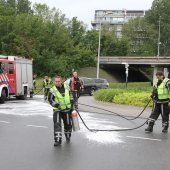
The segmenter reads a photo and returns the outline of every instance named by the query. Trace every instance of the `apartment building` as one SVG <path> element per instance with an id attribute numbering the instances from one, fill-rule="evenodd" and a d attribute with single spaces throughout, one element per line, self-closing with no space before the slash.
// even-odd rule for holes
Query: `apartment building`
<path id="1" fill-rule="evenodd" d="M 106 23 L 110 25 L 112 27 L 114 27 L 116 36 L 119 38 L 121 38 L 122 34 L 122 28 L 123 24 L 127 23 L 130 20 L 139 17 L 144 17 L 145 15 L 145 11 L 143 10 L 95 10 L 95 14 L 94 21 L 91 22 L 92 25 L 94 29 L 99 30 L 100 26 L 100 23 Z"/>

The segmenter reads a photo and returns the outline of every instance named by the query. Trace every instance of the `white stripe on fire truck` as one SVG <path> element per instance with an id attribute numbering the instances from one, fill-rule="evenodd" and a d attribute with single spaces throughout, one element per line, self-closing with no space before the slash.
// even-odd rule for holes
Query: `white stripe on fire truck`
<path id="1" fill-rule="evenodd" d="M 8 78 L 6 78 L 6 75 L 2 74 L 4 81 L 5 84 L 8 85 L 9 91 L 12 92 L 13 92 L 13 90 L 11 86 Z"/>
<path id="2" fill-rule="evenodd" d="M 5 76 L 8 82 L 9 82 L 9 80 L 6 74 L 5 75 Z"/>
<path id="3" fill-rule="evenodd" d="M 9 82 L 7 77 L 5 73 L 3 76 L 4 76 L 6 82 L 8 83 Z"/>
<path id="4" fill-rule="evenodd" d="M 0 76 L 0 80 L 2 83 L 1 74 Z"/>
<path id="5" fill-rule="evenodd" d="M 4 79 L 1 73 L 1 81 L 5 82 L 4 81 Z"/>
<path id="6" fill-rule="evenodd" d="M 6 78 L 4 74 L 2 74 L 2 76 L 4 79 L 4 83 L 7 85 L 9 85 L 9 82 Z"/>
<path id="7" fill-rule="evenodd" d="M 5 83 L 7 83 L 7 81 L 3 73 L 2 76 Z"/>

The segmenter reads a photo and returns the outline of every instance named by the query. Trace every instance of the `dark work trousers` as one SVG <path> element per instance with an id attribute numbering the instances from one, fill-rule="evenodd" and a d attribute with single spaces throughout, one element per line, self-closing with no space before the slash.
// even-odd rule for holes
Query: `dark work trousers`
<path id="1" fill-rule="evenodd" d="M 36 82 L 34 82 L 33 85 L 33 89 L 36 90 Z"/>
<path id="2" fill-rule="evenodd" d="M 53 114 L 54 130 L 54 138 L 55 142 L 57 140 L 62 140 L 62 124 L 61 120 L 63 120 L 64 126 L 64 130 L 65 136 L 66 138 L 70 138 L 71 137 L 72 127 L 71 119 L 70 114 L 71 111 L 69 110 L 65 110 L 67 111 L 54 111 Z"/>
<path id="3" fill-rule="evenodd" d="M 47 97 L 50 90 L 50 88 L 44 88 L 44 100 L 47 100 Z"/>
<path id="4" fill-rule="evenodd" d="M 156 103 L 155 101 L 152 112 L 149 119 L 151 119 L 149 120 L 155 122 L 158 118 L 161 113 L 162 116 L 162 123 L 165 124 L 163 123 L 168 123 L 169 121 L 169 108 L 168 103 Z"/>
<path id="5" fill-rule="evenodd" d="M 73 99 L 74 104 L 73 102 L 75 109 L 78 109 L 78 99 L 80 96 L 80 92 L 78 91 L 72 91 Z"/>

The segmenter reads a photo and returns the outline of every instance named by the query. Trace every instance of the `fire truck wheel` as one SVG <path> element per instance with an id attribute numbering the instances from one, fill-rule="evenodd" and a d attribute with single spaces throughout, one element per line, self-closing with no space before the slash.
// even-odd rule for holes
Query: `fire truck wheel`
<path id="1" fill-rule="evenodd" d="M 24 91 L 24 95 L 18 96 L 16 96 L 16 99 L 19 100 L 26 100 L 27 98 L 27 89 L 25 87 Z"/>
<path id="2" fill-rule="evenodd" d="M 6 93 L 4 88 L 2 91 L 2 93 L 0 99 L 0 104 L 3 104 L 5 102 L 6 98 Z"/>

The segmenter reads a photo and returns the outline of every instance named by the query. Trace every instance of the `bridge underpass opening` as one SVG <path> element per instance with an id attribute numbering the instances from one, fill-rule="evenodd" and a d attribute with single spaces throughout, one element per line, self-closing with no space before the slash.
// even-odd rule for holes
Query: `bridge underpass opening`
<path id="1" fill-rule="evenodd" d="M 129 67 L 128 82 L 152 82 L 152 80 L 153 68 L 149 67 L 145 67 L 133 66 L 130 65 Z M 111 76 L 112 75 L 117 82 L 122 82 L 120 83 L 126 82 L 126 74 L 125 72 L 126 70 L 124 65 L 102 65 L 101 68 L 108 72 Z"/>
<path id="2" fill-rule="evenodd" d="M 109 57 L 107 56 L 101 56 L 100 59 L 100 67 L 105 69 L 107 70 L 119 80 L 119 82 L 125 82 L 126 78 L 126 73 L 125 75 L 126 70 L 124 66 L 129 65 L 129 76 L 128 81 L 131 82 L 144 82 L 149 81 L 153 83 L 154 83 L 156 78 L 155 73 L 158 71 L 163 71 L 165 75 L 165 77 L 168 77 L 170 68 L 170 57 L 166 57 L 160 56 L 161 57 L 156 57 L 150 56 L 152 57 L 147 56 L 139 57 L 141 56 L 136 57 L 130 56 L 125 56 L 120 57 L 114 56 Z"/>

